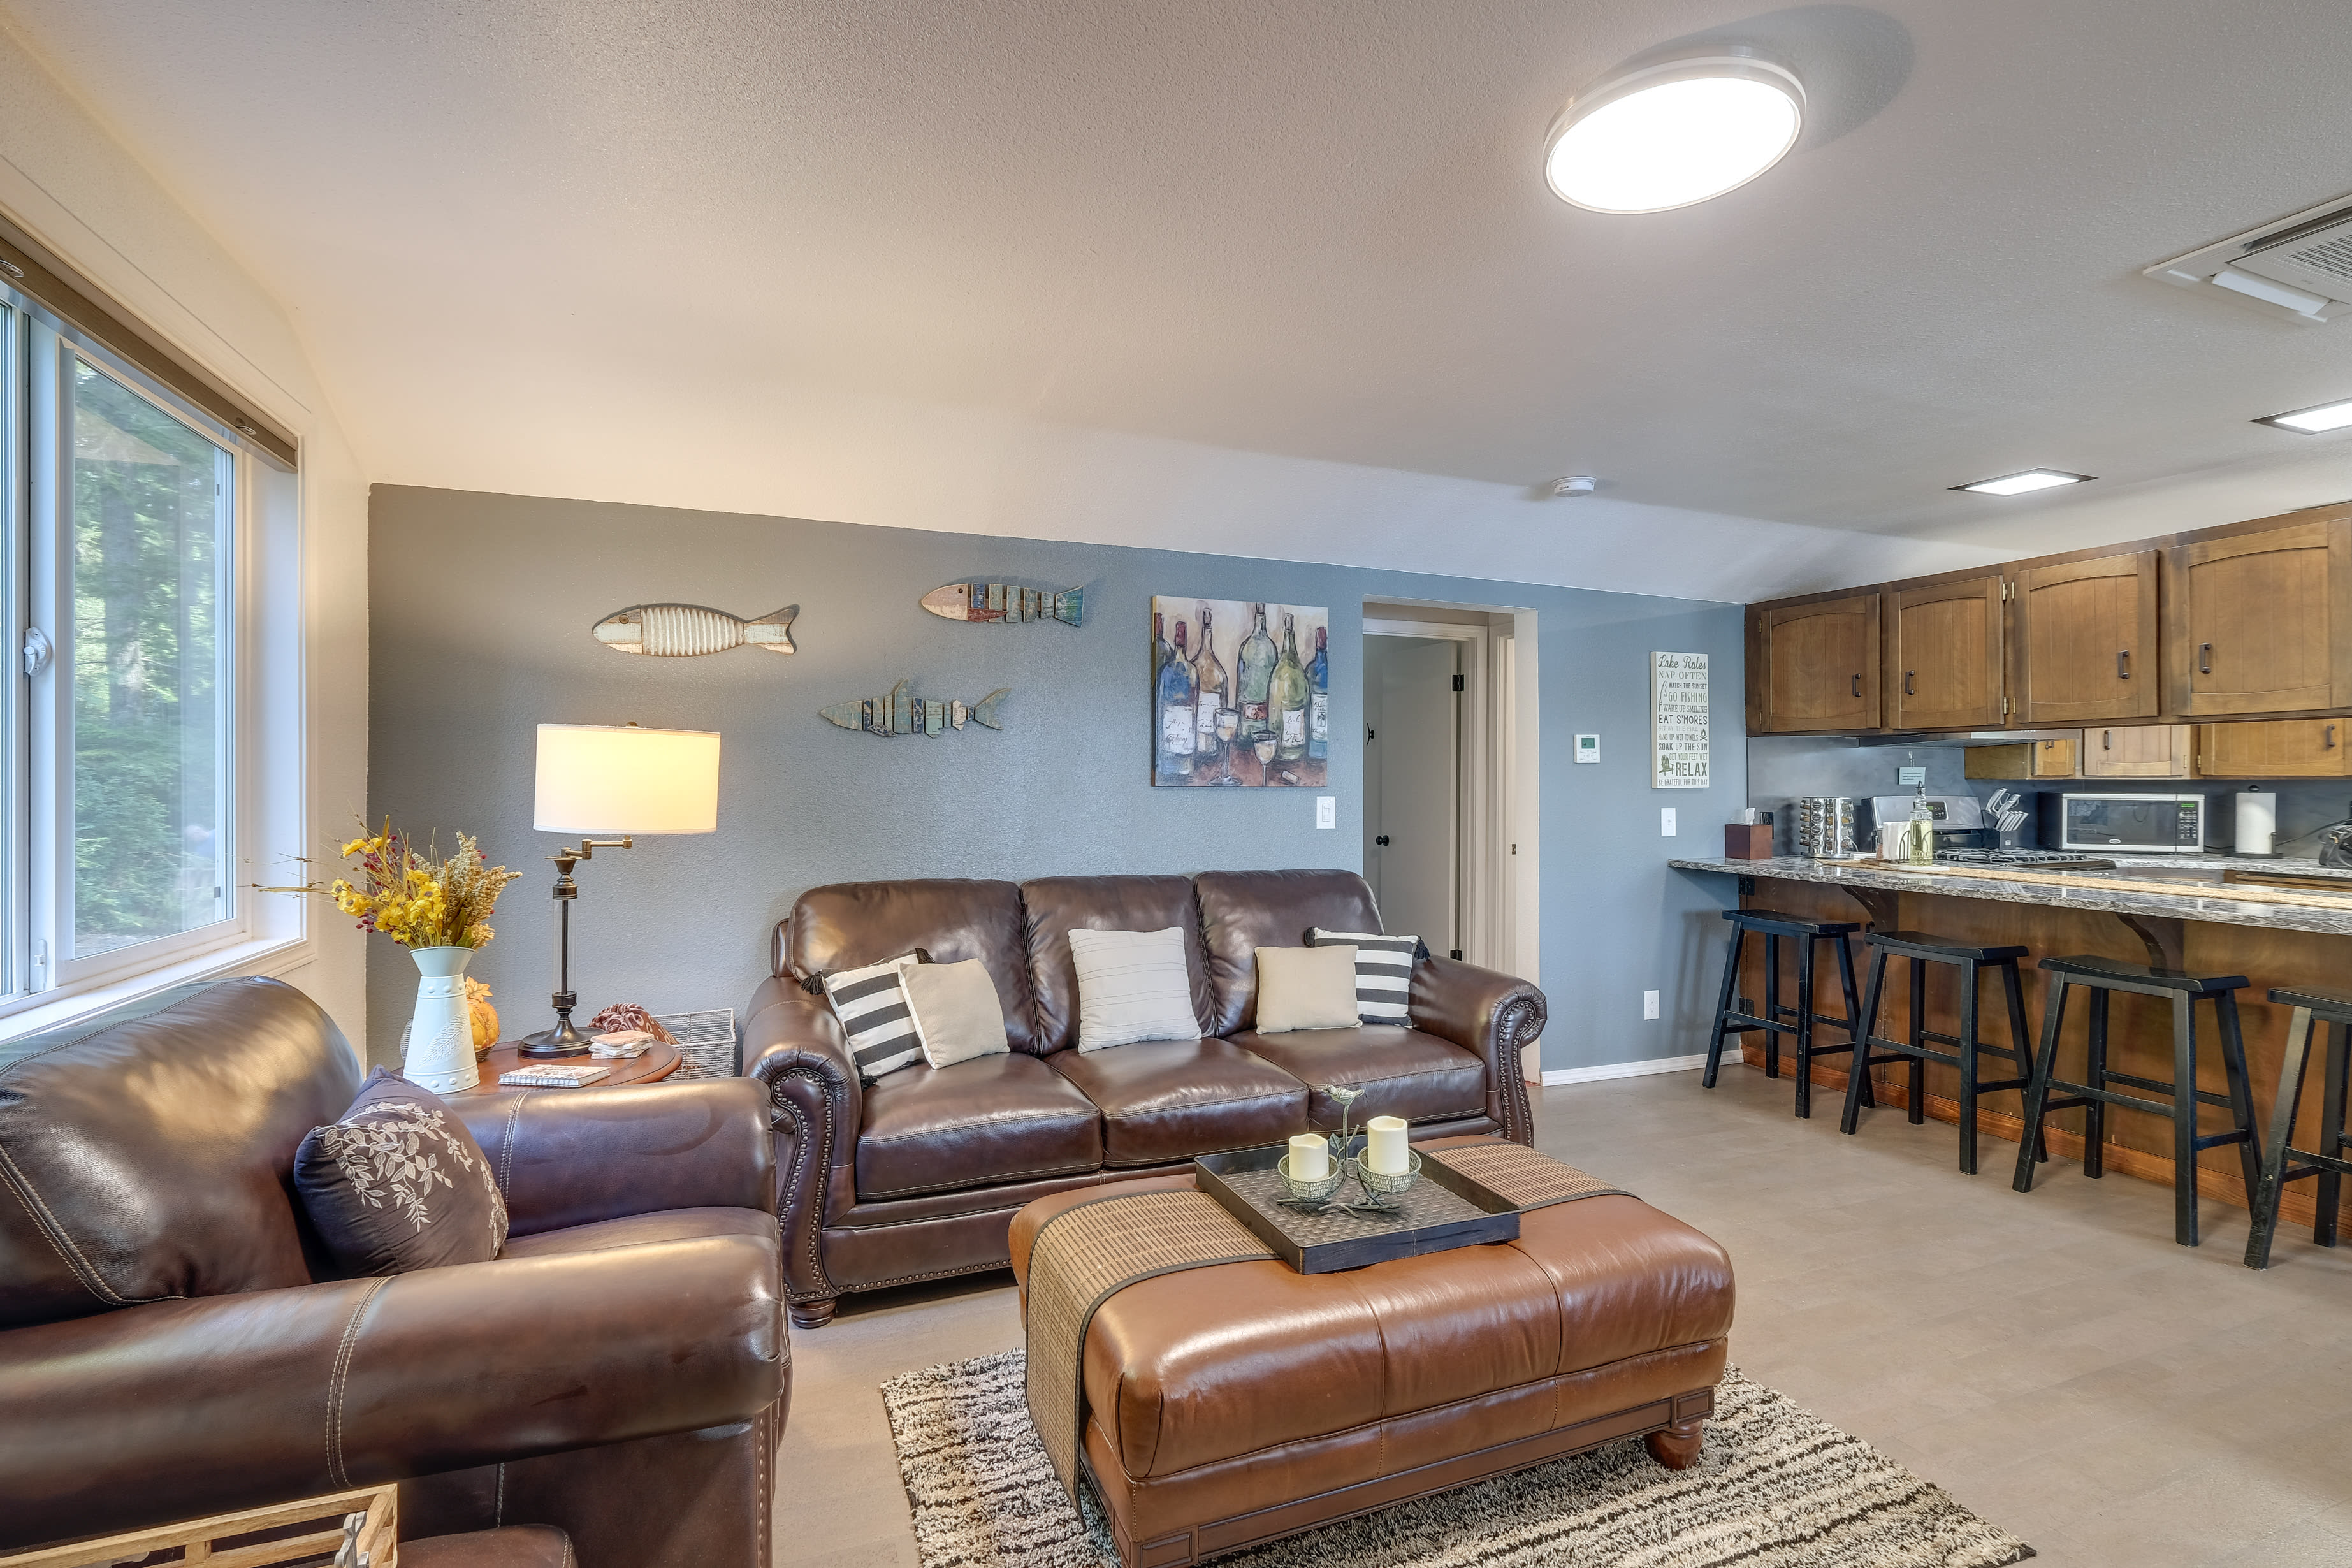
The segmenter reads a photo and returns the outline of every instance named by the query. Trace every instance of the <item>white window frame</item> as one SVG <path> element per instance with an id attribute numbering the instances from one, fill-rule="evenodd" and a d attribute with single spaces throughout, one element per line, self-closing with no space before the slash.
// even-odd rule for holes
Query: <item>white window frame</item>
<path id="1" fill-rule="evenodd" d="M 233 973 L 278 973 L 310 960 L 308 899 L 260 893 L 252 884 L 306 880 L 294 857 L 309 853 L 304 753 L 299 478 L 216 418 L 174 395 L 101 343 L 16 291 L 0 289 L 9 312 L 0 398 L 10 482 L 0 499 L 0 521 L 26 555 L 0 573 L 0 624 L 7 627 L 10 679 L 0 683 L 0 721 L 16 749 L 16 786 L 0 816 L 0 889 L 16 938 L 0 946 L 0 1038 L 46 1027 L 182 981 Z M 74 361 L 80 359 L 228 452 L 230 520 L 224 590 L 232 600 L 216 633 L 229 644 L 221 695 L 228 746 L 223 799 L 229 841 L 218 869 L 229 892 L 230 915 L 189 931 L 78 959 L 69 958 L 71 908 L 60 874 L 72 857 L 70 708 L 63 679 L 71 652 L 56 607 L 70 586 L 60 550 L 71 470 L 69 413 Z M 40 675 L 26 676 L 19 655 L 28 626 L 40 626 L 58 647 Z M 43 730 L 58 737 L 45 788 L 34 785 L 32 737 Z M 53 396 L 26 398 L 26 387 L 42 384 Z"/>

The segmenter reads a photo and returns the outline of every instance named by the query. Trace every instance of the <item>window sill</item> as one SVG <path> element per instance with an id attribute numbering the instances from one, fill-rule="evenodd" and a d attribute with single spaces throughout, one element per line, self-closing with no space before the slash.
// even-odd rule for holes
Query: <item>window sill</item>
<path id="1" fill-rule="evenodd" d="M 194 981 L 238 975 L 277 976 L 311 962 L 316 947 L 307 936 L 276 936 L 246 941 L 62 995 L 29 998 L 16 1011 L 0 1019 L 0 1042 L 51 1029 L 166 988 Z"/>

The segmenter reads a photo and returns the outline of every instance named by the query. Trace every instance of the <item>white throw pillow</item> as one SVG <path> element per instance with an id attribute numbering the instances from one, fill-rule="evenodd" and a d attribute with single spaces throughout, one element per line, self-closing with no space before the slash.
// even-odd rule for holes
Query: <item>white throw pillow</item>
<path id="1" fill-rule="evenodd" d="M 1194 1040 L 1202 1037 L 1193 1005 L 1182 930 L 1175 926 L 1153 932 L 1075 929 L 1067 933 L 1077 974 L 1079 1010 L 1077 1047 L 1082 1052 L 1150 1040 Z"/>

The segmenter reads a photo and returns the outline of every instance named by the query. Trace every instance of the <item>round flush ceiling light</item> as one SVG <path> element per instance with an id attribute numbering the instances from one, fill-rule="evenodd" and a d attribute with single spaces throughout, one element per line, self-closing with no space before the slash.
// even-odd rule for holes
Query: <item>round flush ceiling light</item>
<path id="1" fill-rule="evenodd" d="M 1545 174 L 1552 192 L 1573 205 L 1602 213 L 1653 212 L 1693 205 L 1734 190 L 1776 164 L 1793 145 L 1802 127 L 1805 94 L 1793 72 L 1736 46 L 1706 55 L 1654 64 L 1617 76 L 1571 100 L 1553 122 L 1546 140 Z"/>

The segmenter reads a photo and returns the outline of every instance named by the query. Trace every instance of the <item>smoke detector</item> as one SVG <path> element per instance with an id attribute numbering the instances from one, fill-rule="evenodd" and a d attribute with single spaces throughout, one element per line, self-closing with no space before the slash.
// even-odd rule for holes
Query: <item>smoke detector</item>
<path id="1" fill-rule="evenodd" d="M 2352 310 L 2352 196 L 2341 197 L 2144 269 L 2145 276 L 2199 291 L 2215 290 L 2238 303 L 2285 320 L 2317 325 Z"/>
<path id="2" fill-rule="evenodd" d="M 1553 497 L 1560 499 L 1571 499 L 1594 494 L 1601 481 L 1593 476 L 1578 475 L 1560 478 L 1553 481 L 1551 490 Z"/>

